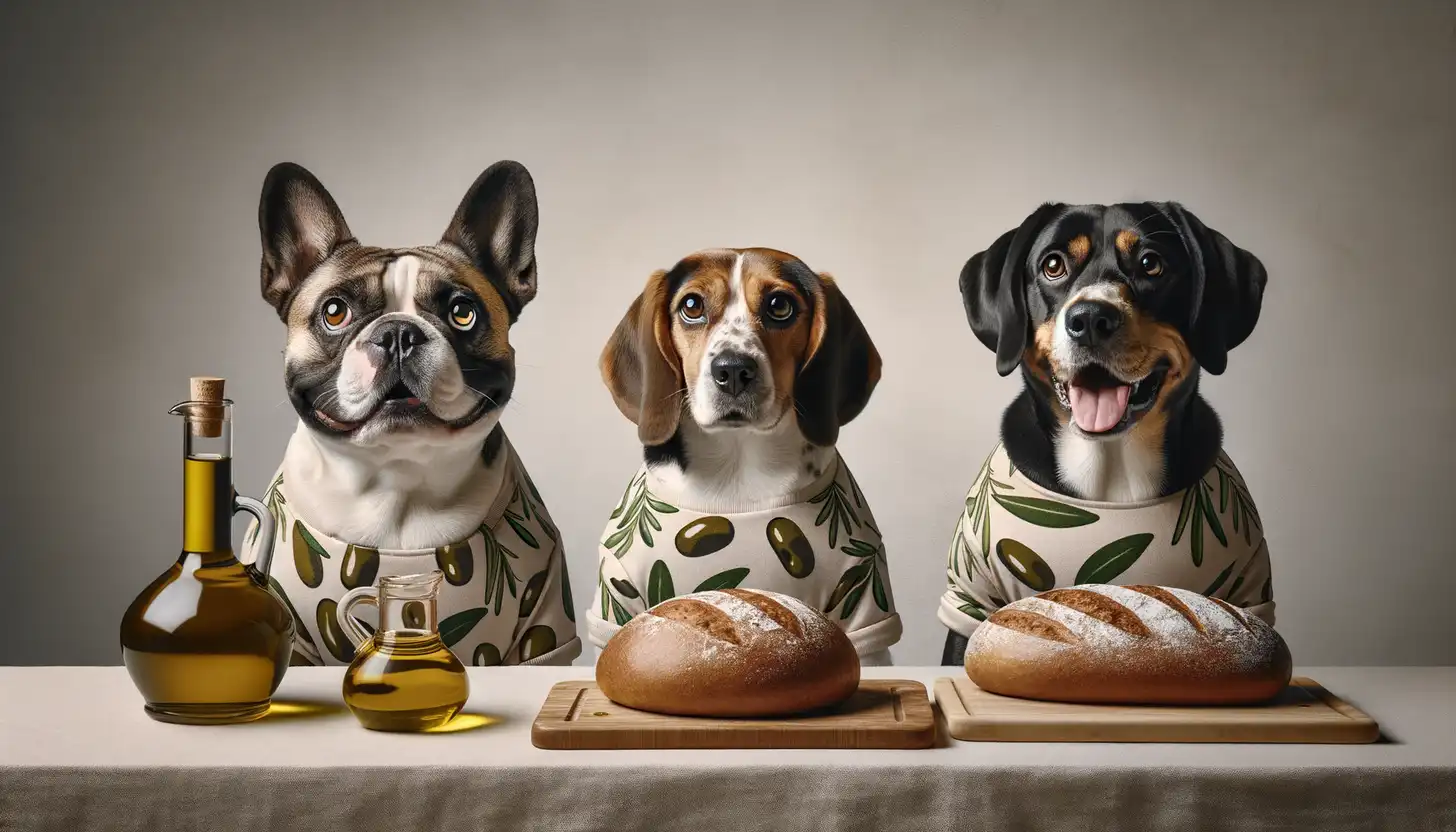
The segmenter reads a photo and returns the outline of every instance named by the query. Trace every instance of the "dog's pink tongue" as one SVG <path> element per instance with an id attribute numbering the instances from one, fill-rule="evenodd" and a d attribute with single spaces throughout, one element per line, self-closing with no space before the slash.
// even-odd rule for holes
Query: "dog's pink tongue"
<path id="1" fill-rule="evenodd" d="M 1081 387 L 1074 384 L 1069 386 L 1069 395 L 1074 420 L 1082 430 L 1091 433 L 1100 433 L 1110 430 L 1120 422 L 1126 410 L 1130 394 L 1130 385 L 1120 385 L 1116 387 L 1090 388 Z"/>

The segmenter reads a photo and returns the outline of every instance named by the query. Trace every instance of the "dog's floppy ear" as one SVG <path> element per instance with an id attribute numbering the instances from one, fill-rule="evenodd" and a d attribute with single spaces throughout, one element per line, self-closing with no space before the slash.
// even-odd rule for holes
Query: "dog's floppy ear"
<path id="1" fill-rule="evenodd" d="M 259 205 L 259 225 L 262 241 L 261 280 L 262 295 L 277 311 L 280 317 L 286 317 L 289 302 L 302 281 L 337 248 L 355 241 L 337 204 L 318 179 L 303 167 L 293 163 L 281 163 L 271 168 L 265 178 Z"/>
<path id="2" fill-rule="evenodd" d="M 1213 374 L 1221 374 L 1227 367 L 1227 353 L 1243 342 L 1252 333 L 1260 314 L 1263 294 L 1267 281 L 1267 273 L 1259 258 L 1233 244 L 1222 234 L 1205 226 L 1197 217 L 1174 201 L 1156 206 L 1172 220 L 1191 256 L 1194 302 L 1190 323 L 1190 348 L 1199 365 Z"/>
<path id="3" fill-rule="evenodd" d="M 1030 321 L 1026 304 L 1026 258 L 1036 237 L 1052 216 L 1065 206 L 1061 203 L 1045 203 L 1025 219 L 1019 227 L 1001 235 L 990 248 L 971 257 L 960 272 L 959 284 L 968 321 L 976 337 L 996 354 L 998 374 L 1008 376 L 1019 364 L 1029 339 Z"/>
<path id="4" fill-rule="evenodd" d="M 671 339 L 667 313 L 667 271 L 658 271 L 652 275 L 642 293 L 631 305 L 611 336 L 600 357 L 599 366 L 603 379 L 620 411 L 638 427 L 639 438 L 644 446 L 656 446 L 668 441 L 677 431 L 684 401 L 684 380 L 679 357 Z"/>
<path id="5" fill-rule="evenodd" d="M 534 248 L 538 225 L 538 205 L 533 180 L 526 168 L 516 161 L 503 160 L 490 166 L 478 177 L 464 196 L 441 240 L 459 247 L 502 294 L 512 323 L 516 321 L 522 308 L 537 294 L 537 272 Z"/>
<path id="6" fill-rule="evenodd" d="M 820 273 L 817 277 L 808 355 L 795 380 L 794 389 L 795 407 L 801 431 L 810 442 L 820 446 L 835 445 L 840 427 L 850 422 L 863 410 L 881 376 L 881 358 L 861 321 L 830 275 Z"/>

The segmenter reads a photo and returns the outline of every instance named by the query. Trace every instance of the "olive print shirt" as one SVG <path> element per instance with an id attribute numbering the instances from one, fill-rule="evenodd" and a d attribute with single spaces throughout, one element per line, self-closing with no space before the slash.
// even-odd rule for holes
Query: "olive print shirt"
<path id="1" fill-rule="evenodd" d="M 820 610 L 844 629 L 862 657 L 881 653 L 899 640 L 902 626 L 894 606 L 887 561 L 875 520 L 849 469 L 837 455 L 829 474 L 806 491 L 732 512 L 694 509 L 683 495 L 669 494 L 645 466 L 636 473 L 610 516 L 600 543 L 597 594 L 586 610 L 590 639 L 599 649 L 626 622 L 649 607 L 673 597 L 706 590 L 740 587 L 773 591 L 795 597 Z"/>
<path id="2" fill-rule="evenodd" d="M 1015 469 L 999 443 L 975 479 L 953 535 L 948 558 L 948 586 L 937 611 L 941 623 L 968 638 L 982 620 L 1005 604 L 1051 589 L 1081 584 L 1146 584 L 1175 587 L 1224 600 L 1274 624 L 1274 607 L 1270 561 L 1260 516 L 1241 476 L 1229 458 L 1221 452 L 1215 464 L 1195 486 L 1170 496 L 1137 503 L 1088 502 L 1045 491 Z"/>
<path id="3" fill-rule="evenodd" d="M 480 528 L 467 539 L 425 550 L 378 550 L 337 541 L 294 514 L 281 469 L 262 498 L 276 521 L 276 540 L 270 585 L 292 611 L 296 624 L 292 664 L 335 665 L 350 663 L 355 651 L 334 618 L 337 602 L 350 588 L 375 584 L 382 575 L 422 573 L 438 568 L 444 573 L 437 604 L 441 638 L 465 665 L 568 664 L 581 653 L 560 537 L 534 486 L 508 440 L 502 444 L 501 461 L 507 468 L 493 505 L 483 507 Z M 356 616 L 371 627 L 378 620 L 372 606 L 356 606 Z M 257 528 L 254 523 L 246 538 L 252 550 Z"/>

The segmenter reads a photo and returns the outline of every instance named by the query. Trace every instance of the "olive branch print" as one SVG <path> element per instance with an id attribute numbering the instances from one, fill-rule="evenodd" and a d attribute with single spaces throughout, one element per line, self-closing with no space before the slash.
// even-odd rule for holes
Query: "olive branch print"
<path id="1" fill-rule="evenodd" d="M 553 543 L 557 542 L 558 534 L 541 510 L 542 501 L 538 492 L 524 469 L 517 464 L 514 471 L 515 483 L 511 498 L 503 514 L 503 518 L 521 540 L 532 549 L 540 549 L 539 542 L 526 526 L 526 522 L 534 518 L 541 531 Z M 519 512 L 512 509 L 518 506 Z"/>
<path id="2" fill-rule="evenodd" d="M 1204 558 L 1204 526 L 1208 528 L 1223 547 L 1228 548 L 1228 539 L 1212 499 L 1212 487 L 1206 480 L 1200 479 L 1187 489 L 1185 493 L 1170 544 L 1176 546 L 1186 531 L 1188 534 L 1191 558 L 1195 567 L 1202 565 Z"/>
<path id="3" fill-rule="evenodd" d="M 836 460 L 836 472 L 834 477 L 824 489 L 809 499 L 809 503 L 814 504 L 824 503 L 814 522 L 817 528 L 828 522 L 828 540 L 830 548 L 836 548 L 840 530 L 848 536 L 853 534 L 863 523 L 854 507 L 863 508 L 863 498 L 851 475 L 849 479 L 851 484 L 852 496 L 839 482 L 840 463 Z M 856 506 L 850 504 L 851 498 Z"/>
<path id="4" fill-rule="evenodd" d="M 841 620 L 849 618 L 858 607 L 867 590 L 871 592 L 877 607 L 886 612 L 890 612 L 890 603 L 882 570 L 887 569 L 887 561 L 882 547 L 851 537 L 848 544 L 839 550 L 860 562 L 846 570 L 832 593 L 823 611 L 829 613 L 842 604 L 839 616 Z"/>
<path id="5" fill-rule="evenodd" d="M 505 593 L 508 589 L 512 598 L 517 597 L 517 586 L 519 579 L 515 574 L 509 561 L 519 558 L 516 554 L 497 540 L 492 529 L 482 524 L 479 530 L 482 536 L 485 562 L 486 566 L 485 573 L 484 606 L 488 608 L 494 603 L 494 614 L 500 616 Z"/>
<path id="6" fill-rule="evenodd" d="M 618 626 L 622 626 L 629 622 L 633 616 L 616 597 L 608 585 L 608 579 L 604 577 L 603 564 L 599 562 L 598 583 L 601 600 L 601 611 L 602 619 L 606 620 L 610 617 Z M 610 579 L 612 586 L 627 597 L 634 599 L 640 597 L 639 591 L 628 581 L 620 581 L 616 579 Z"/>
<path id="7" fill-rule="evenodd" d="M 1246 544 L 1252 544 L 1252 529 L 1256 526 L 1262 531 L 1262 521 L 1247 489 L 1234 470 L 1231 461 L 1221 452 L 1215 464 L 1219 485 L 1219 512 L 1229 511 L 1232 531 L 1237 534 L 1242 530 Z"/>
<path id="8" fill-rule="evenodd" d="M 1015 487 L 998 481 L 993 478 L 991 464 L 995 454 L 995 450 L 986 458 L 972 486 L 972 494 L 966 498 L 965 520 L 969 522 L 969 529 L 972 534 L 979 532 L 981 545 L 980 549 L 984 562 L 989 567 L 989 555 L 991 548 L 991 535 L 989 517 L 989 506 L 990 498 L 996 496 L 998 491 L 1012 491 Z M 963 535 L 962 540 L 968 539 Z"/>
<path id="9" fill-rule="evenodd" d="M 262 501 L 274 519 L 276 526 L 283 527 L 283 511 L 282 507 L 287 502 L 280 490 L 283 479 L 283 473 L 279 472 L 264 492 Z M 255 542 L 260 527 L 255 521 L 249 527 L 246 539 L 246 547 L 251 548 Z"/>
<path id="10" fill-rule="evenodd" d="M 654 545 L 652 531 L 661 531 L 662 527 L 654 512 L 665 513 L 676 513 L 678 508 L 655 498 L 648 489 L 645 469 L 632 479 L 618 505 L 611 514 L 609 519 L 620 519 L 615 530 L 603 540 L 602 544 L 605 548 L 613 550 L 616 557 L 621 559 L 631 548 L 637 536 L 650 548 Z"/>
<path id="11" fill-rule="evenodd" d="M 957 609 L 970 617 L 980 621 L 986 620 L 987 614 L 981 604 L 968 594 L 957 588 L 952 591 L 957 600 L 961 602 Z"/>

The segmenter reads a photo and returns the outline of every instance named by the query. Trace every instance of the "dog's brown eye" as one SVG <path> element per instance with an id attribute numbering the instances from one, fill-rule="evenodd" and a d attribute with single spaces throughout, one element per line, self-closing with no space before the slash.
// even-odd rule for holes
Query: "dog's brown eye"
<path id="1" fill-rule="evenodd" d="M 1046 278 L 1054 280 L 1063 277 L 1067 272 L 1065 261 L 1060 254 L 1053 253 L 1046 256 L 1043 260 L 1041 266 L 1041 272 Z"/>
<path id="2" fill-rule="evenodd" d="M 680 305 L 679 314 L 683 321 L 690 324 L 702 323 L 706 318 L 705 304 L 701 296 L 694 294 L 689 294 L 684 297 Z"/>
<path id="3" fill-rule="evenodd" d="M 452 303 L 450 311 L 450 321 L 453 327 L 462 331 L 471 329 L 477 320 L 477 312 L 475 306 L 470 301 L 458 300 Z"/>
<path id="4" fill-rule="evenodd" d="M 321 317 L 326 327 L 331 330 L 340 330 L 352 320 L 351 310 L 343 300 L 338 298 L 330 298 L 323 304 Z"/>
<path id="5" fill-rule="evenodd" d="M 1140 259 L 1139 263 L 1142 270 L 1145 274 L 1151 277 L 1159 276 L 1163 272 L 1164 268 L 1163 262 L 1160 256 L 1152 252 L 1145 252 Z"/>
<path id="6" fill-rule="evenodd" d="M 767 298 L 764 304 L 764 313 L 772 320 L 779 323 L 786 322 L 792 318 L 797 310 L 792 298 L 782 293 L 774 293 Z"/>

